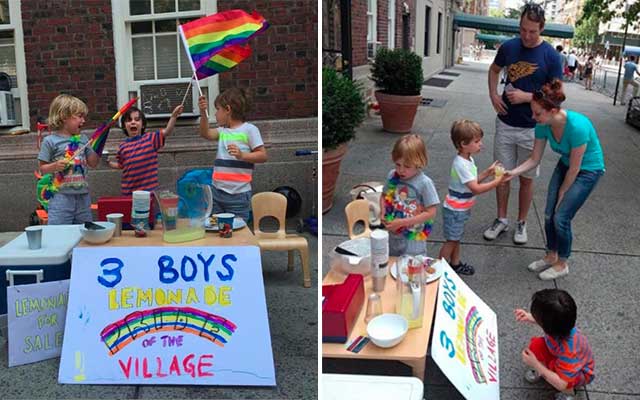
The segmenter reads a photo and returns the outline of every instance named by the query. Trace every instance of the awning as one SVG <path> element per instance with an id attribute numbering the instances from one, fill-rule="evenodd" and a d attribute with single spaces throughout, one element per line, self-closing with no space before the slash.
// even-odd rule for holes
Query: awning
<path id="1" fill-rule="evenodd" d="M 513 36 L 496 35 L 488 34 L 476 33 L 475 37 L 476 39 L 481 41 L 497 43 L 501 43 L 508 40 L 513 38 Z"/>
<path id="2" fill-rule="evenodd" d="M 623 41 L 623 34 L 615 32 L 608 32 L 600 36 L 600 43 L 604 44 L 608 41 L 610 46 L 621 46 Z M 636 34 L 628 33 L 626 40 L 625 47 L 630 46 L 640 46 L 640 35 Z"/>
<path id="3" fill-rule="evenodd" d="M 626 45 L 624 51 L 624 55 L 636 56 L 640 56 L 640 47 L 634 46 L 630 46 Z"/>
<path id="4" fill-rule="evenodd" d="M 456 13 L 454 17 L 454 24 L 460 27 L 466 27 L 471 28 L 491 30 L 503 32 L 519 33 L 519 19 L 510 19 L 476 15 L 464 13 Z M 543 36 L 566 38 L 573 38 L 574 29 L 571 25 L 561 24 L 547 23 L 542 33 Z"/>

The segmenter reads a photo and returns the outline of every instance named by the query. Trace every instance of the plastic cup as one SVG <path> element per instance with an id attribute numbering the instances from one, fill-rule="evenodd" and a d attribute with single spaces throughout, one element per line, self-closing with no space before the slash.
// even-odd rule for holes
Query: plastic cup
<path id="1" fill-rule="evenodd" d="M 42 245 L 42 226 L 30 226 L 24 229 L 27 235 L 28 247 L 29 249 L 34 250 L 40 249 Z"/>
<path id="2" fill-rule="evenodd" d="M 233 227 L 233 222 L 236 214 L 230 213 L 221 213 L 217 214 L 218 226 L 219 233 L 221 237 L 232 237 Z"/>
<path id="3" fill-rule="evenodd" d="M 381 297 L 378 293 L 373 293 L 369 295 L 366 311 L 365 318 L 365 323 L 367 323 L 377 316 L 382 314 L 382 302 Z"/>
<path id="4" fill-rule="evenodd" d="M 122 225 L 122 221 L 124 216 L 122 213 L 112 213 L 106 215 L 107 221 L 115 224 L 114 237 L 122 236 L 121 235 Z"/>
<path id="5" fill-rule="evenodd" d="M 504 175 L 505 170 L 503 166 L 497 165 L 494 170 L 495 174 L 495 177 L 498 178 L 502 177 L 502 175 Z"/>

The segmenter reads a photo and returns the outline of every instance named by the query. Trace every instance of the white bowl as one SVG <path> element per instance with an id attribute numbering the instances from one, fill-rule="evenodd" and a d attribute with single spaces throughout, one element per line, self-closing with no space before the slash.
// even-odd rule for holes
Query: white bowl
<path id="1" fill-rule="evenodd" d="M 408 330 L 408 322 L 404 317 L 398 314 L 387 313 L 377 316 L 370 321 L 367 326 L 367 334 L 373 343 L 378 346 L 384 348 L 389 348 L 394 346 L 401 342 L 405 336 Z"/>
<path id="2" fill-rule="evenodd" d="M 82 224 L 80 227 L 80 231 L 83 239 L 88 242 L 94 244 L 102 244 L 108 242 L 112 237 L 114 233 L 115 229 L 115 224 L 111 222 L 93 222 L 104 227 L 105 229 L 94 230 L 90 230 L 86 228 Z"/>

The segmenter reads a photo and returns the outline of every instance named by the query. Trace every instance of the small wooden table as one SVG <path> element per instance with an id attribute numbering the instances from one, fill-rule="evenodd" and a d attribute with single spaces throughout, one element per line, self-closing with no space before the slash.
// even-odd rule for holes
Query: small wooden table
<path id="1" fill-rule="evenodd" d="M 358 354 L 346 350 L 343 343 L 322 343 L 322 358 L 376 359 L 400 361 L 412 367 L 413 375 L 423 381 L 424 377 L 427 351 L 433 321 L 439 281 L 437 280 L 426 285 L 425 302 L 422 327 L 410 329 L 404 339 L 397 345 L 391 348 L 381 348 L 371 343 L 367 344 Z M 360 335 L 366 336 L 366 325 L 364 321 L 368 297 L 372 292 L 372 282 L 371 277 L 366 277 L 364 281 L 365 287 L 365 302 L 350 335 L 349 341 Z M 383 307 L 383 313 L 395 313 L 396 283 L 389 273 L 386 279 L 384 292 L 380 293 Z M 344 282 L 345 276 L 332 270 L 323 278 L 323 284 L 334 284 Z M 388 265 L 392 266 L 395 260 L 391 258 Z"/>
<path id="2" fill-rule="evenodd" d="M 223 238 L 219 236 L 217 232 L 206 232 L 204 238 L 192 241 L 176 243 L 169 243 L 162 240 L 163 233 L 162 229 L 146 231 L 148 236 L 139 238 L 134 236 L 134 231 L 123 231 L 120 237 L 114 237 L 106 243 L 102 244 L 92 244 L 85 241 L 81 240 L 78 247 L 95 247 L 99 246 L 118 247 L 125 247 L 134 246 L 141 247 L 164 246 L 190 246 L 194 247 L 205 246 L 257 246 L 258 243 L 254 235 L 248 227 L 244 227 L 233 231 L 233 236 L 230 238 Z"/>

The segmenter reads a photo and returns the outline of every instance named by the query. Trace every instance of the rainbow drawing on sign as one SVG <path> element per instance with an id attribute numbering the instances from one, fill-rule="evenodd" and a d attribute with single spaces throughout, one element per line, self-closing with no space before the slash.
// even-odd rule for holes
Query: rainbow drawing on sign
<path id="1" fill-rule="evenodd" d="M 228 342 L 237 327 L 234 323 L 220 316 L 189 307 L 158 307 L 158 308 L 130 313 L 122 319 L 106 326 L 101 332 L 101 338 L 110 352 L 111 356 L 138 338 L 159 331 L 174 331 L 190 333 L 208 340 L 221 347 Z"/>
<path id="2" fill-rule="evenodd" d="M 485 383 L 487 382 L 485 374 L 483 370 L 477 344 L 478 340 L 478 335 L 480 326 L 483 320 L 475 306 L 473 306 L 469 311 L 466 317 L 466 330 L 467 354 L 469 358 L 472 372 L 474 378 L 477 383 Z"/>

